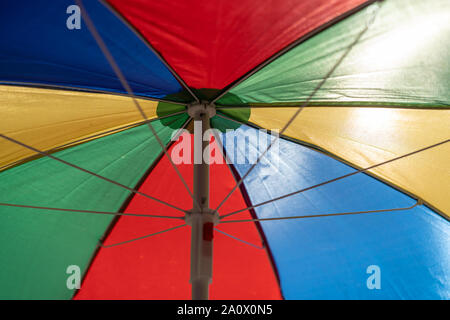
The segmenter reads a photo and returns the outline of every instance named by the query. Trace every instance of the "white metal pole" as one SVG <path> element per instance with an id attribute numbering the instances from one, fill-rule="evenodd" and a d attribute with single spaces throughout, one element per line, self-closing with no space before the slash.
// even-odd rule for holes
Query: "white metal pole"
<path id="1" fill-rule="evenodd" d="M 209 175 L 208 152 L 203 151 L 208 147 L 210 138 L 203 140 L 205 131 L 210 128 L 209 120 L 212 113 L 206 110 L 206 105 L 196 105 L 191 113 L 194 119 L 194 158 L 193 181 L 193 192 L 194 198 L 192 211 L 187 218 L 187 223 L 191 225 L 191 276 L 190 280 L 192 287 L 192 300 L 207 300 L 209 297 L 209 286 L 212 280 L 213 229 L 214 224 L 218 222 L 217 214 L 216 216 L 209 207 Z"/>

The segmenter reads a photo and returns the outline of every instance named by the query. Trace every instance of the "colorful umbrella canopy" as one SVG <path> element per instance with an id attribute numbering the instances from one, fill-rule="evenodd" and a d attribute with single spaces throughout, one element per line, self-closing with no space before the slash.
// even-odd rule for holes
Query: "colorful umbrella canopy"
<path id="1" fill-rule="evenodd" d="M 345 0 L 225 1 L 174 1 L 114 0 L 102 1 L 37 0 L 25 2 L 1 2 L 0 7 L 0 221 L 0 299 L 190 299 L 191 239 L 199 231 L 201 246 L 214 246 L 210 299 L 450 299 L 450 166 L 450 3 L 445 0 L 393 0 L 377 1 Z M 197 231 L 187 217 L 210 208 L 216 226 L 204 221 Z M 211 164 L 192 164 L 200 144 L 209 147 Z M 210 142 L 197 139 L 208 126 L 216 130 Z M 71 285 L 76 274 L 79 269 L 81 288 Z M 200 133 L 193 119 L 204 119 Z"/>

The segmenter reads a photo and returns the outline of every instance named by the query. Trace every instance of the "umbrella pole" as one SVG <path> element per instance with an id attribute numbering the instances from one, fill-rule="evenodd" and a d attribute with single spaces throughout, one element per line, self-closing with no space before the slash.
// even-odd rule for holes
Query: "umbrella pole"
<path id="1" fill-rule="evenodd" d="M 204 152 L 209 145 L 209 137 L 205 138 L 204 134 L 210 127 L 210 118 L 215 112 L 215 110 L 211 111 L 211 107 L 206 104 L 198 104 L 190 107 L 188 111 L 194 119 L 194 154 L 193 177 L 193 209 L 186 217 L 186 221 L 191 227 L 191 269 L 190 280 L 192 287 L 192 300 L 207 300 L 209 297 L 209 286 L 212 281 L 213 228 L 214 224 L 218 223 L 218 215 L 213 213 L 209 206 L 209 165 L 208 160 L 209 152 Z"/>

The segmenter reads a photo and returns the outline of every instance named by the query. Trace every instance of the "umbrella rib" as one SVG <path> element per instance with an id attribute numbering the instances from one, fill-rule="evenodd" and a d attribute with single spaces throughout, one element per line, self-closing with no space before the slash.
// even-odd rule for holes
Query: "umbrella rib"
<path id="1" fill-rule="evenodd" d="M 247 241 L 241 239 L 237 237 L 227 233 L 219 229 L 215 228 L 214 229 L 214 230 L 222 234 L 240 242 L 258 249 L 264 249 L 265 247 L 264 245 L 260 246 Z"/>
<path id="2" fill-rule="evenodd" d="M 249 126 L 249 123 L 246 123 L 242 121 L 231 118 L 226 116 L 219 113 L 216 113 L 216 116 L 220 117 L 224 119 L 232 121 L 238 124 L 245 125 Z"/>
<path id="3" fill-rule="evenodd" d="M 4 85 L 15 86 L 24 86 L 43 89 L 56 90 L 75 91 L 85 93 L 93 93 L 113 95 L 116 96 L 129 97 L 129 94 L 127 93 L 114 92 L 105 90 L 89 88 L 78 87 L 66 85 L 49 84 L 34 82 L 9 81 L 1 80 L 0 84 Z M 155 102 L 164 102 L 172 104 L 181 105 L 185 106 L 187 103 L 173 101 L 159 98 L 155 98 L 146 96 L 139 95 L 138 98 L 142 100 L 147 100 Z"/>
<path id="4" fill-rule="evenodd" d="M 141 214 L 113 212 L 95 211 L 89 210 L 71 209 L 61 208 L 47 207 L 26 205 L 18 204 L 4 203 L 0 203 L 0 206 L 8 206 L 13 207 L 28 208 L 48 210 L 68 212 L 86 213 L 101 214 L 106 214 L 118 216 L 129 216 L 150 217 L 157 218 L 180 219 L 184 220 L 184 217 L 165 216 L 161 215 L 155 215 Z M 173 139 L 176 141 L 184 128 L 186 127 L 189 122 L 192 118 L 190 117 L 181 128 L 177 132 Z M 58 148 L 61 148 L 62 146 L 49 150 L 48 152 Z M 122 128 L 137 125 L 135 123 L 134 125 L 129 125 Z M 93 136 L 79 140 L 84 140 L 93 137 Z M 165 118 L 165 116 L 158 118 L 159 119 Z M 149 121 L 153 121 L 157 119 L 153 119 Z M 117 128 L 116 130 L 120 130 L 121 128 Z"/>
<path id="5" fill-rule="evenodd" d="M 234 88 L 268 65 L 269 64 L 277 59 L 303 42 L 316 35 L 333 25 L 354 14 L 374 3 L 382 0 L 369 0 L 342 14 L 337 17 L 323 24 L 319 27 L 296 40 L 273 55 L 264 61 L 235 81 L 222 90 L 216 97 L 214 97 L 211 103 L 214 103 L 224 96 Z"/>
<path id="6" fill-rule="evenodd" d="M 130 96 L 134 104 L 141 114 L 144 119 L 148 120 L 146 113 L 140 105 L 135 96 L 132 90 L 117 63 L 101 37 L 83 5 L 81 0 L 76 0 L 76 1 L 80 8 L 83 16 L 85 20 L 87 26 L 102 52 L 112 68 L 119 79 L 122 85 Z M 148 121 L 148 126 L 163 150 L 165 155 L 168 159 L 171 165 L 180 179 L 186 190 L 189 194 L 193 201 L 200 207 L 182 175 L 176 166 L 173 162 L 169 154 L 168 154 L 166 146 L 162 142 L 160 138 L 154 128 L 152 124 Z"/>
<path id="7" fill-rule="evenodd" d="M 387 101 L 385 105 L 357 104 L 357 105 L 352 102 L 347 104 L 310 104 L 309 107 L 320 108 L 359 108 L 366 108 L 389 109 L 418 109 L 427 110 L 431 109 L 438 110 L 444 109 L 445 110 L 450 108 L 450 105 L 441 103 L 443 105 L 435 106 L 415 106 L 406 104 L 404 105 L 399 105 L 389 106 Z M 273 104 L 271 105 L 220 105 L 216 106 L 216 110 L 235 109 L 273 109 L 298 108 L 302 105 L 296 104 L 283 105 L 281 104 Z"/>
<path id="8" fill-rule="evenodd" d="M 377 7 L 363 29 L 358 35 L 355 39 L 347 48 L 342 55 L 324 77 L 311 93 L 302 105 L 298 109 L 290 119 L 284 126 L 279 133 L 271 142 L 264 152 L 260 155 L 256 161 L 250 168 L 241 178 L 237 184 L 234 187 L 220 203 L 216 209 L 217 212 L 220 208 L 234 192 L 242 183 L 244 180 L 252 171 L 261 160 L 267 153 L 280 137 L 287 129 L 293 122 L 301 112 L 309 103 L 312 98 L 315 94 L 322 86 L 347 56 L 350 52 L 352 48 L 356 45 L 369 28 L 375 19 L 376 15 L 378 12 L 379 7 Z"/>
<path id="9" fill-rule="evenodd" d="M 363 173 L 367 171 L 386 164 L 396 161 L 427 150 L 437 147 L 446 143 L 450 142 L 450 138 L 446 140 L 442 141 L 408 153 L 373 165 L 362 169 L 357 170 L 348 174 L 337 177 L 312 186 L 295 191 L 275 198 L 270 200 L 265 201 L 255 205 L 242 209 L 220 216 L 221 219 L 244 211 L 256 208 L 260 206 L 292 196 L 298 194 L 317 188 L 330 183 L 355 175 L 359 173 Z"/>
<path id="10" fill-rule="evenodd" d="M 371 213 L 395 212 L 400 211 L 411 210 L 417 206 L 422 204 L 422 200 L 418 200 L 414 205 L 408 207 L 396 208 L 387 209 L 371 210 L 362 211 L 346 212 L 326 214 L 310 215 L 295 216 L 285 217 L 268 218 L 250 219 L 230 220 L 224 221 L 219 222 L 221 223 L 228 223 L 251 222 L 271 221 L 286 220 L 295 219 L 314 218 L 325 217 L 336 216 L 353 215 Z"/>
<path id="11" fill-rule="evenodd" d="M 177 226 L 167 229 L 157 232 L 153 233 L 143 236 L 120 242 L 109 245 L 105 245 L 101 243 L 101 241 L 98 242 L 99 246 L 103 248 L 108 248 L 117 246 L 144 239 L 148 238 L 152 236 L 158 235 L 164 233 L 183 227 L 187 226 L 187 224 L 184 224 Z"/>
<path id="12" fill-rule="evenodd" d="M 71 167 L 91 175 L 108 182 L 139 195 L 143 196 L 180 211 L 186 214 L 186 211 L 178 207 L 156 198 L 124 185 L 120 183 L 105 177 L 66 161 L 44 151 L 42 151 L 10 137 L 4 135 L 0 133 L 0 137 L 4 139 L 19 145 L 23 146 L 23 147 L 50 158 Z"/>
<path id="13" fill-rule="evenodd" d="M 214 130 L 212 130 L 215 140 L 218 145 L 220 151 L 228 166 L 231 162 L 229 158 L 224 149 L 222 142 L 218 136 L 217 132 Z M 258 249 L 263 249 L 265 248 L 264 243 L 264 241 L 262 246 L 261 246 L 248 242 L 232 235 L 225 232 L 216 228 L 214 228 L 217 232 L 221 233 L 231 238 L 241 242 L 245 244 L 249 245 Z M 236 177 L 232 169 L 230 167 L 230 170 L 235 181 L 236 183 L 237 181 Z"/>
<path id="14" fill-rule="evenodd" d="M 134 27 L 126 18 L 107 2 L 103 0 L 99 1 L 109 10 L 137 36 L 158 58 L 171 73 L 187 92 L 193 97 L 196 102 L 200 103 L 200 99 L 197 96 L 187 84 L 165 59 L 153 46 L 141 33 L 141 32 Z"/>
<path id="15" fill-rule="evenodd" d="M 131 213 L 109 212 L 102 211 L 86 210 L 77 209 L 57 208 L 51 207 L 35 206 L 7 203 L 0 203 L 0 206 L 35 209 L 55 211 L 75 213 L 80 213 L 101 214 L 119 216 L 131 216 L 151 218 L 158 218 L 177 219 L 184 220 L 184 217 L 170 216 L 161 215 L 143 214 Z"/>
<path id="16" fill-rule="evenodd" d="M 131 128 L 139 126 L 146 123 L 150 121 L 156 121 L 180 114 L 187 112 L 183 110 L 184 111 L 177 112 L 172 114 L 138 122 L 130 124 L 120 127 L 105 131 L 86 137 L 64 144 L 44 151 L 49 153 L 74 145 L 78 144 L 85 141 L 90 140 L 94 138 L 101 137 L 108 135 L 112 133 Z M 0 171 L 8 167 L 13 166 L 17 164 L 26 162 L 34 158 L 34 156 L 30 156 L 7 164 L 0 167 Z"/>

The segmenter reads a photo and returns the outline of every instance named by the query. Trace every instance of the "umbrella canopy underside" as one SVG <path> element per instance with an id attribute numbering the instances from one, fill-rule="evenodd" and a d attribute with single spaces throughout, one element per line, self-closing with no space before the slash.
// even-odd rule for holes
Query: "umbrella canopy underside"
<path id="1" fill-rule="evenodd" d="M 188 144 L 189 160 L 193 160 L 193 138 L 187 107 L 197 101 L 214 102 L 217 113 L 210 121 L 219 134 L 209 146 L 221 154 L 210 167 L 210 202 L 223 218 L 214 231 L 214 265 L 211 299 L 450 299 L 450 196 L 450 40 L 450 2 L 443 0 L 418 1 L 396 0 L 376 1 L 346 0 L 285 1 L 277 3 L 252 0 L 228 1 L 155 1 L 133 0 L 83 1 L 82 29 L 70 30 L 65 25 L 67 8 L 73 1 L 38 0 L 24 6 L 17 2 L 0 4 L 0 156 L 0 299 L 189 299 L 189 227 L 184 226 L 184 211 L 192 209 L 192 199 L 186 188 L 193 189 L 193 162 L 171 164 L 160 144 L 171 154 Z M 368 266 L 382 266 L 382 290 L 367 290 Z M 80 266 L 83 282 L 80 290 L 67 289 L 67 266 Z M 264 154 L 260 144 L 282 130 L 276 147 Z M 106 47 L 121 72 L 104 57 Z M 189 128 L 175 143 L 171 138 L 183 128 Z M 226 164 L 225 157 L 241 160 Z M 265 154 L 254 168 L 251 163 Z M 167 233 L 146 237 L 170 229 Z"/>

